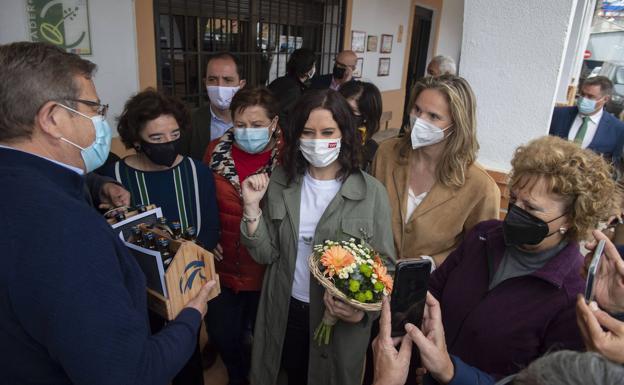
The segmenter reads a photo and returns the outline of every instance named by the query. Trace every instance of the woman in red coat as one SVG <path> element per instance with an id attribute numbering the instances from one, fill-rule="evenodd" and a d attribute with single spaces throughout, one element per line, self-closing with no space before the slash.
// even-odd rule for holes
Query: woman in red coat
<path id="1" fill-rule="evenodd" d="M 280 131 L 278 124 L 278 103 L 268 90 L 262 87 L 242 89 L 236 93 L 231 102 L 231 107 L 233 127 L 226 132 L 222 137 L 211 142 L 204 157 L 204 161 L 212 170 L 214 175 L 221 228 L 219 243 L 214 253 L 217 260 L 216 267 L 221 283 L 221 295 L 210 303 L 210 314 L 206 318 L 207 330 L 220 353 L 228 372 L 230 385 L 246 384 L 249 368 L 249 363 L 244 344 L 245 337 L 253 328 L 265 267 L 254 262 L 246 250 L 240 243 L 240 226 L 243 210 L 241 187 L 242 181 L 249 176 L 258 173 L 271 172 L 278 160 Z"/>

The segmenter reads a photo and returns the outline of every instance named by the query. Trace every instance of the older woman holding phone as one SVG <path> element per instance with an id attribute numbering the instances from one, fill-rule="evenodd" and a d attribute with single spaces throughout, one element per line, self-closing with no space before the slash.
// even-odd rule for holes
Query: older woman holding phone
<path id="1" fill-rule="evenodd" d="M 385 141 L 380 145 L 372 165 L 372 174 L 384 184 L 388 191 L 393 212 L 392 225 L 395 245 L 399 258 L 414 258 L 425 255 L 431 256 L 437 266 L 441 265 L 448 254 L 456 248 L 470 229 L 481 221 L 499 218 L 500 192 L 496 184 L 483 168 L 476 163 L 476 155 L 479 147 L 476 134 L 476 99 L 467 80 L 456 76 L 447 75 L 435 78 L 429 77 L 420 80 L 414 87 L 408 106 L 410 113 L 411 129 L 406 136 Z"/>
<path id="2" fill-rule="evenodd" d="M 432 274 L 428 289 L 440 303 L 446 341 L 445 349 L 456 358 L 447 361 L 438 374 L 440 383 L 448 383 L 469 365 L 498 378 L 514 373 L 551 349 L 583 349 L 582 339 L 576 324 L 575 307 L 577 295 L 584 291 L 585 281 L 580 274 L 583 261 L 578 242 L 586 238 L 590 229 L 594 228 L 614 211 L 613 200 L 602 199 L 616 194 L 609 165 L 598 155 L 560 138 L 550 136 L 537 139 L 517 149 L 513 159 L 509 186 L 511 195 L 507 216 L 504 221 L 486 221 L 477 225 L 441 267 Z"/>

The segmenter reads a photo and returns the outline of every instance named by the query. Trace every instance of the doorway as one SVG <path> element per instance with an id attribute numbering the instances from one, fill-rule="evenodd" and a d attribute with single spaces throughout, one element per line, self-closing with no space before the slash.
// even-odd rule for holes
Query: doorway
<path id="1" fill-rule="evenodd" d="M 416 6 L 414 16 L 411 40 L 411 46 L 409 56 L 409 62 L 407 72 L 406 92 L 404 104 L 404 111 L 401 132 L 403 132 L 406 126 L 409 125 L 409 112 L 407 108 L 410 96 L 410 92 L 416 81 L 425 75 L 429 46 L 433 16 L 433 11 L 422 7 Z"/>

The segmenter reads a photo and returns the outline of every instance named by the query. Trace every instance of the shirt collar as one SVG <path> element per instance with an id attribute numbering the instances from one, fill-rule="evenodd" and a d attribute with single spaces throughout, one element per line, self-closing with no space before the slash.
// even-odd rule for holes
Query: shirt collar
<path id="1" fill-rule="evenodd" d="M 596 125 L 598 125 L 601 119 L 604 112 L 604 109 L 600 109 L 598 112 L 592 115 L 584 115 L 579 113 L 578 117 L 581 119 L 582 121 L 585 116 L 588 116 L 592 122 Z"/>
<path id="2" fill-rule="evenodd" d="M 212 107 L 211 103 L 209 107 L 212 119 L 215 119 L 225 124 L 229 124 L 229 123 L 225 121 L 215 114 L 212 108 Z"/>
<path id="3" fill-rule="evenodd" d="M 340 86 L 332 76 L 332 80 L 330 85 L 330 89 L 337 91 L 339 90 Z"/>
<path id="4" fill-rule="evenodd" d="M 20 150 L 12 147 L 0 144 L 0 148 L 3 148 L 16 151 L 24 152 L 38 157 L 44 159 L 61 166 L 65 168 L 75 172 L 80 175 L 84 175 L 84 171 L 81 169 L 49 158 L 36 154 L 25 151 Z"/>

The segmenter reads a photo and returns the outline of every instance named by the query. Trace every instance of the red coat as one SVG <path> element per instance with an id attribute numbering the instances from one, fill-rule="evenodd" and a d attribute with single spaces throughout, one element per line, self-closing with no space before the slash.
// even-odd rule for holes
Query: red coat
<path id="1" fill-rule="evenodd" d="M 202 161 L 211 168 L 214 176 L 221 231 L 219 242 L 223 249 L 223 261 L 215 261 L 215 267 L 220 279 L 220 284 L 231 289 L 235 292 L 244 291 L 257 291 L 261 289 L 265 266 L 257 263 L 252 259 L 245 247 L 240 244 L 240 225 L 243 212 L 242 199 L 240 193 L 240 183 L 231 154 L 233 135 L 229 130 L 224 136 L 211 142 Z M 262 171 L 271 171 L 277 158 L 277 145 L 269 162 Z"/>

